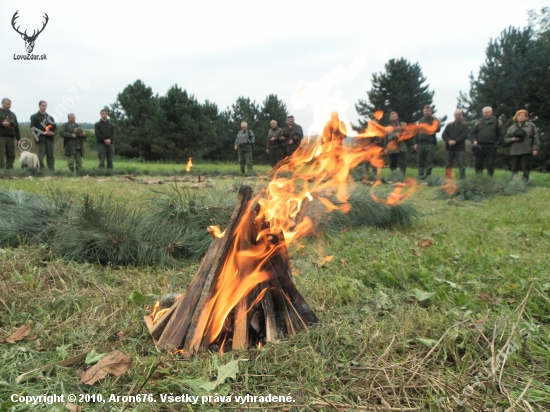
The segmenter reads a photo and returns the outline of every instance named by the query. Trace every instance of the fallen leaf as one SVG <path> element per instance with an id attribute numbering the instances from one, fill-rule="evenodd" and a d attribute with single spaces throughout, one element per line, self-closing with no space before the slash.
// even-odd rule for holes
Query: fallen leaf
<path id="1" fill-rule="evenodd" d="M 334 258 L 334 256 L 332 255 L 330 256 L 325 256 L 324 259 L 326 262 L 331 262 Z"/>
<path id="2" fill-rule="evenodd" d="M 518 301 L 514 298 L 511 298 L 508 300 L 508 304 L 514 304 Z"/>
<path id="3" fill-rule="evenodd" d="M 109 374 L 116 376 L 119 376 L 129 370 L 132 364 L 133 360 L 131 356 L 125 354 L 118 350 L 115 350 L 107 356 L 103 358 L 95 365 L 85 371 L 80 380 L 80 384 L 86 384 L 90 385 L 104 378 Z"/>
<path id="4" fill-rule="evenodd" d="M 36 339 L 35 342 L 35 350 L 38 351 L 44 351 L 47 349 L 42 348 L 41 343 L 39 339 Z"/>
<path id="5" fill-rule="evenodd" d="M 420 257 L 420 253 L 414 248 L 412 250 L 413 255 L 414 255 L 418 257 Z"/>
<path id="6" fill-rule="evenodd" d="M 131 292 L 128 299 L 132 304 L 139 305 L 143 304 L 147 299 L 143 294 L 136 290 L 135 290 Z"/>
<path id="7" fill-rule="evenodd" d="M 479 293 L 478 298 L 478 299 L 483 300 L 489 303 L 494 303 L 494 300 L 487 292 L 483 291 Z"/>
<path id="8" fill-rule="evenodd" d="M 348 265 L 348 263 L 347 259 L 342 259 L 344 258 L 340 259 L 341 264 L 345 267 L 349 266 Z"/>
<path id="9" fill-rule="evenodd" d="M 414 295 L 415 298 L 419 301 L 424 301 L 429 299 L 435 295 L 436 294 L 432 292 L 428 292 L 417 289 L 413 289 L 412 291 Z"/>
<path id="10" fill-rule="evenodd" d="M 71 403 L 69 403 L 65 405 L 65 406 L 68 412 L 81 412 L 83 407 L 75 405 Z"/>
<path id="11" fill-rule="evenodd" d="M 434 244 L 434 240 L 430 238 L 425 238 L 418 242 L 418 245 L 423 248 L 425 248 Z"/>
<path id="12" fill-rule="evenodd" d="M 438 341 L 436 340 L 425 338 L 417 338 L 418 341 L 424 345 L 429 348 L 433 347 Z"/>
<path id="13" fill-rule="evenodd" d="M 94 350 L 91 350 L 87 355 L 85 360 L 85 364 L 87 365 L 91 365 L 96 363 L 103 358 L 109 355 L 105 353 L 99 353 Z"/>
<path id="14" fill-rule="evenodd" d="M 202 388 L 208 391 L 213 391 L 219 385 L 224 383 L 227 378 L 230 378 L 236 381 L 237 373 L 239 373 L 238 360 L 234 360 L 224 365 L 219 366 L 218 371 L 218 375 L 216 381 L 206 383 L 200 386 Z"/>
<path id="15" fill-rule="evenodd" d="M 31 328 L 29 322 L 18 329 L 16 332 L 6 339 L 6 342 L 13 344 L 17 341 L 21 340 L 30 334 Z"/>

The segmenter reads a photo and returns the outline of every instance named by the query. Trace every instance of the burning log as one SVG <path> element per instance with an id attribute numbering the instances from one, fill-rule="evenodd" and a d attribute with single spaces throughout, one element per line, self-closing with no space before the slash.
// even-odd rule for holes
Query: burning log
<path id="1" fill-rule="evenodd" d="M 160 348 L 168 350 L 182 350 L 184 354 L 196 353 L 202 348 L 218 349 L 223 352 L 225 348 L 242 349 L 275 340 L 285 335 L 292 335 L 318 322 L 317 317 L 295 287 L 290 268 L 290 261 L 283 233 L 265 234 L 269 227 L 262 219 L 256 219 L 258 210 L 251 207 L 252 189 L 243 185 L 239 190 L 237 203 L 225 232 L 221 233 L 215 228 L 209 229 L 214 239 L 193 280 L 186 291 L 159 317 L 158 312 L 145 317 L 145 322 L 155 342 Z"/>

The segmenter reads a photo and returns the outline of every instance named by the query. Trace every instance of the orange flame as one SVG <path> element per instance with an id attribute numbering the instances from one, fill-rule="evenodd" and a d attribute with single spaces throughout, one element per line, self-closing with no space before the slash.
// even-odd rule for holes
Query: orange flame
<path id="1" fill-rule="evenodd" d="M 189 158 L 185 171 L 188 172 L 190 172 L 192 167 L 194 166 L 193 163 L 193 159 L 191 158 Z"/>
<path id="2" fill-rule="evenodd" d="M 152 309 L 152 311 L 148 316 L 152 319 L 152 323 L 155 324 L 171 309 L 169 308 L 165 308 L 161 309 L 160 300 L 157 300 Z M 174 304 L 182 295 L 182 294 L 178 294 L 174 299 Z"/>
<path id="3" fill-rule="evenodd" d="M 215 225 L 216 226 L 209 226 L 207 229 L 213 238 L 223 238 L 225 233 L 225 231 L 222 232 L 219 226 Z"/>
<path id="4" fill-rule="evenodd" d="M 265 188 L 247 205 L 246 210 L 233 234 L 231 249 L 215 282 L 212 295 L 202 310 L 198 323 L 204 332 L 203 336 L 194 336 L 190 348 L 197 348 L 203 343 L 213 343 L 220 335 L 227 317 L 234 307 L 260 283 L 269 280 L 271 274 L 263 266 L 283 247 L 282 243 L 274 243 L 270 240 L 282 232 L 287 245 L 303 237 L 313 231 L 313 222 L 301 212 L 311 202 L 317 200 L 325 206 L 328 212 L 339 210 L 343 213 L 350 211 L 349 190 L 350 170 L 367 160 L 379 168 L 383 167 L 382 148 L 376 145 L 348 148 L 342 144 L 346 132 L 336 113 L 327 124 L 324 135 L 312 143 L 301 147 L 291 156 L 283 160 L 271 173 L 272 179 Z M 416 186 L 415 180 L 409 179 L 403 184 L 397 185 L 385 200 L 371 193 L 375 200 L 390 205 L 396 205 L 410 197 Z M 367 127 L 358 136 L 378 136 L 383 138 L 390 129 L 375 122 L 368 122 Z M 412 138 L 420 130 L 428 130 L 427 125 L 408 125 L 402 132 L 400 139 Z M 251 235 L 247 228 L 253 220 L 259 233 L 255 239 L 249 239 Z M 215 237 L 222 237 L 219 227 L 212 226 L 207 229 Z M 239 248 L 243 243 L 250 246 L 245 250 Z M 332 260 L 333 256 L 327 256 L 323 259 L 328 262 Z M 252 210 L 253 204 L 257 204 L 257 213 Z M 336 202 L 326 198 L 335 195 Z M 431 125 L 432 130 L 437 130 L 437 125 Z M 254 305 L 248 305 L 248 311 Z"/>

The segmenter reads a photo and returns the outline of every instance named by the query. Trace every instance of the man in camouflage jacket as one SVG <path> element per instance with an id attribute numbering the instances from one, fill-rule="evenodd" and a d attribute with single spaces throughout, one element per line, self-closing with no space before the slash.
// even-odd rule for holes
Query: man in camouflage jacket
<path id="1" fill-rule="evenodd" d="M 266 152 L 269 156 L 269 162 L 272 167 L 276 165 L 283 157 L 283 148 L 281 144 L 280 138 L 282 135 L 282 129 L 278 127 L 277 122 L 273 119 L 270 123 L 271 128 L 268 132 L 268 135 L 266 145 Z"/>
<path id="2" fill-rule="evenodd" d="M 482 109 L 482 119 L 475 121 L 472 128 L 471 136 L 474 146 L 479 146 L 480 148 L 475 155 L 475 170 L 477 175 L 482 173 L 485 164 L 487 168 L 488 175 L 493 177 L 494 171 L 494 167 L 497 155 L 497 149 L 501 142 L 503 134 L 502 127 L 504 124 L 493 115 L 493 111 L 491 107 L 486 107 Z"/>
<path id="3" fill-rule="evenodd" d="M 87 137 L 81 126 L 75 123 L 75 115 L 71 113 L 68 116 L 68 122 L 63 125 L 61 129 L 60 134 L 64 139 L 65 156 L 67 157 L 67 164 L 69 169 L 73 174 L 75 171 L 75 161 L 76 163 L 76 171 L 78 172 L 82 170 L 82 161 L 84 154 L 84 140 Z"/>

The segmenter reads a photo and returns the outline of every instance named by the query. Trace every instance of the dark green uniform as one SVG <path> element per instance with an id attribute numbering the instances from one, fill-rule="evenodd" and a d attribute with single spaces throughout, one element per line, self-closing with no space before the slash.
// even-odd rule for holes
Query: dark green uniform
<path id="1" fill-rule="evenodd" d="M 440 131 L 440 126 L 434 134 L 429 134 L 422 132 L 417 133 L 415 137 L 415 144 L 417 144 L 418 170 L 418 176 L 420 180 L 430 176 L 432 171 L 432 163 L 435 150 L 437 146 L 436 133 Z M 426 124 L 430 126 L 436 121 L 437 121 L 434 116 L 420 118 L 417 124 Z"/>
<path id="2" fill-rule="evenodd" d="M 273 168 L 283 157 L 283 148 L 281 144 L 280 138 L 282 135 L 282 129 L 277 127 L 276 129 L 272 128 L 268 131 L 268 135 L 266 145 L 266 150 L 268 150 L 270 164 Z"/>
<path id="3" fill-rule="evenodd" d="M 284 156 L 291 156 L 297 149 L 300 145 L 303 137 L 303 131 L 301 125 L 295 124 L 292 126 L 286 125 L 282 133 L 281 142 L 283 149 Z M 292 140 L 292 144 L 288 143 Z"/>
<path id="4" fill-rule="evenodd" d="M 508 130 L 505 136 L 504 141 L 505 144 L 510 145 L 510 163 L 512 174 L 516 175 L 521 167 L 523 174 L 523 179 L 528 181 L 530 172 L 533 154 L 531 153 L 540 149 L 540 141 L 538 131 L 535 125 L 531 122 L 526 121 L 521 125 L 514 123 Z M 523 138 L 518 141 L 512 142 L 512 138 L 518 136 L 518 129 L 523 130 Z"/>
<path id="5" fill-rule="evenodd" d="M 245 164 L 250 175 L 253 171 L 252 156 L 252 147 L 255 142 L 255 138 L 253 132 L 247 129 L 246 131 L 240 130 L 235 141 L 235 145 L 238 149 L 238 159 L 240 167 L 241 173 L 245 174 Z"/>
<path id="6" fill-rule="evenodd" d="M 464 161 L 466 140 L 468 136 L 468 123 L 463 120 L 459 122 L 454 121 L 446 125 L 442 138 L 446 144 L 446 178 L 452 178 L 452 168 L 455 160 L 457 161 L 457 165 L 461 179 L 465 179 L 465 168 Z M 447 143 L 452 139 L 456 143 L 452 146 Z"/>
<path id="7" fill-rule="evenodd" d="M 72 134 L 75 134 L 75 129 L 81 127 L 77 123 L 72 124 L 68 122 L 61 127 L 60 135 L 64 138 L 64 147 L 65 155 L 67 158 L 67 164 L 70 171 L 74 173 L 75 161 L 76 163 L 76 171 L 82 170 L 82 159 L 84 155 L 84 140 L 86 136 L 84 132 L 75 138 Z"/>
<path id="8" fill-rule="evenodd" d="M 493 177 L 494 171 L 494 166 L 497 155 L 497 149 L 503 135 L 502 126 L 502 122 L 494 116 L 492 116 L 488 119 L 475 120 L 471 133 L 471 140 L 478 143 L 481 147 L 481 149 L 475 156 L 475 166 L 476 174 L 481 174 L 486 163 L 488 175 Z"/>
<path id="9" fill-rule="evenodd" d="M 113 169 L 113 157 L 114 151 L 113 146 L 115 134 L 115 129 L 113 125 L 107 119 L 106 121 L 100 120 L 95 124 L 94 129 L 97 142 L 98 150 L 99 166 L 100 170 L 105 168 L 105 160 L 107 160 L 107 169 Z M 111 145 L 106 145 L 105 142 L 107 139 L 111 141 Z"/>
<path id="10" fill-rule="evenodd" d="M 37 141 L 37 152 L 41 168 L 45 168 L 43 161 L 44 156 L 46 156 L 48 168 L 53 171 L 55 162 L 54 153 L 54 138 L 57 127 L 53 118 L 48 114 L 38 112 L 31 116 L 30 121 L 31 132 Z M 46 129 L 47 128 L 55 134 L 51 136 L 45 135 Z"/>
<path id="11" fill-rule="evenodd" d="M 13 169 L 13 166 L 15 158 L 15 140 L 20 141 L 20 131 L 16 115 L 9 110 L 0 109 L 0 169 Z M 11 124 L 7 127 L 2 124 L 6 118 Z"/>
<path id="12" fill-rule="evenodd" d="M 406 128 L 406 123 L 398 121 L 394 123 L 390 123 L 390 126 L 394 128 L 385 136 L 384 147 L 386 148 L 390 161 L 390 169 L 393 173 L 398 167 L 404 177 L 405 176 L 406 170 L 406 154 L 408 149 L 406 141 L 400 141 L 398 140 L 401 134 Z"/>

